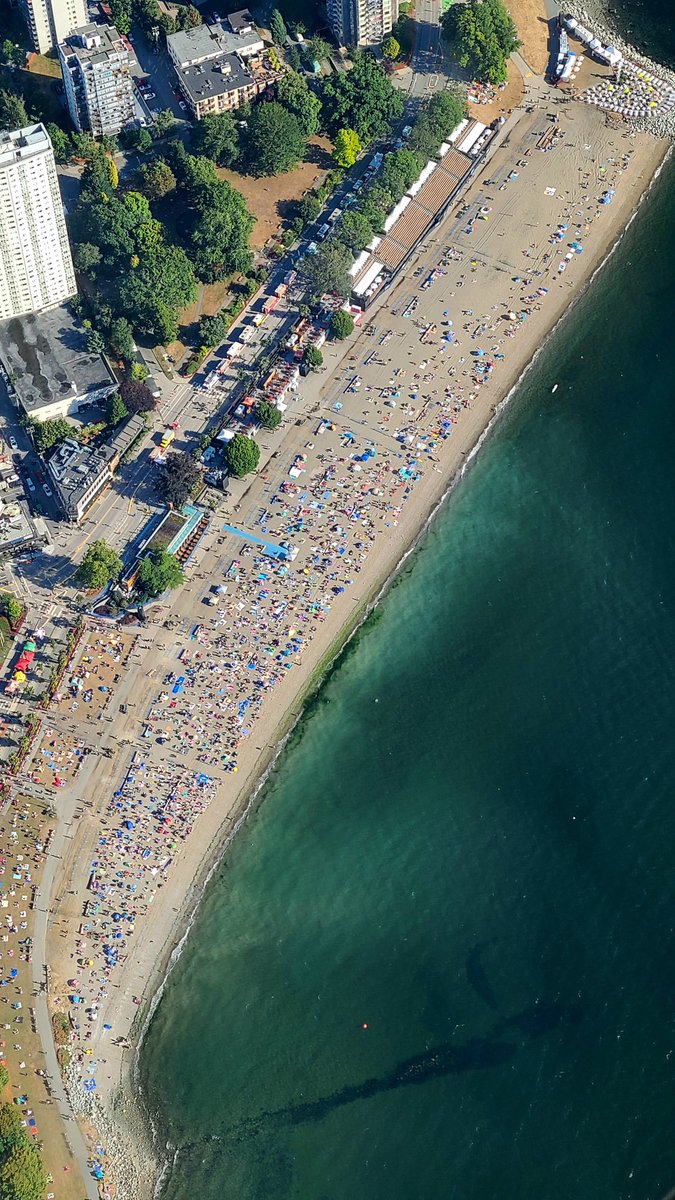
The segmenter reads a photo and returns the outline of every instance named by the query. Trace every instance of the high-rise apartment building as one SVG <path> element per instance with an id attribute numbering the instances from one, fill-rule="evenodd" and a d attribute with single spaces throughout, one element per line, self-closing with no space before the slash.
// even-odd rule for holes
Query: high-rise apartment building
<path id="1" fill-rule="evenodd" d="M 131 69 L 133 57 L 115 27 L 90 24 L 76 30 L 58 46 L 67 102 L 72 120 L 79 132 L 89 131 L 96 137 L 118 134 L 135 116 L 135 107 Z"/>
<path id="2" fill-rule="evenodd" d="M 19 0 L 23 15 L 30 32 L 35 50 L 43 54 L 56 47 L 69 36 L 73 30 L 88 23 L 86 0 Z"/>
<path id="3" fill-rule="evenodd" d="M 76 283 L 51 142 L 43 124 L 37 124 L 12 132 L 0 132 L 0 321 L 23 314 L 37 312 L 61 303 L 76 293 Z"/>
<path id="4" fill-rule="evenodd" d="M 376 46 L 390 33 L 398 17 L 398 0 L 327 0 L 327 10 L 330 25 L 335 36 L 341 46 L 357 47 Z"/>

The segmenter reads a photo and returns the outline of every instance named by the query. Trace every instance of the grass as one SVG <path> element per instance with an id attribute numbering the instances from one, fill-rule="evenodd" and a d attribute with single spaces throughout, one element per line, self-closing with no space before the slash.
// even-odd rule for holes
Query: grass
<path id="1" fill-rule="evenodd" d="M 27 67 L 29 73 L 37 75 L 61 80 L 62 74 L 59 62 L 55 51 L 51 51 L 49 55 L 42 55 L 34 53 L 29 56 Z"/>

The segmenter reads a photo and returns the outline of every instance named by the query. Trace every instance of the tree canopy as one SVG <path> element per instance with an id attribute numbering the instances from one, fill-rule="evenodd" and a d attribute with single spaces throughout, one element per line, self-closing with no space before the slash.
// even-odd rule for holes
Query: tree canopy
<path id="1" fill-rule="evenodd" d="M 228 330 L 228 324 L 226 316 L 220 312 L 211 316 L 206 316 L 201 319 L 199 329 L 200 341 L 202 345 L 210 348 L 218 345 L 223 341 L 227 334 Z"/>
<path id="2" fill-rule="evenodd" d="M 31 421 L 30 430 L 38 453 L 43 454 L 54 446 L 62 442 L 65 438 L 75 436 L 75 427 L 64 418 L 53 418 L 42 421 Z"/>
<path id="3" fill-rule="evenodd" d="M 196 124 L 192 138 L 192 145 L 196 154 L 204 156 L 221 166 L 228 167 L 235 163 L 239 154 L 239 129 L 232 113 L 209 114 Z"/>
<path id="4" fill-rule="evenodd" d="M 282 415 L 279 409 L 273 404 L 268 401 L 262 400 L 256 404 L 256 415 L 261 425 L 265 428 L 272 430 L 277 428 L 280 424 L 282 420 Z"/>
<path id="5" fill-rule="evenodd" d="M 112 426 L 115 426 L 127 418 L 129 414 L 126 405 L 119 392 L 114 392 L 108 401 L 107 408 L 107 423 Z"/>
<path id="6" fill-rule="evenodd" d="M 148 552 L 141 560 L 136 579 L 136 587 L 139 593 L 145 598 L 155 598 L 168 590 L 173 590 L 182 584 L 184 577 L 179 563 L 175 556 L 169 553 L 163 548 L 156 548 Z"/>
<path id="7" fill-rule="evenodd" d="M 320 350 L 314 346 L 310 345 L 304 349 L 302 361 L 306 366 L 312 370 L 316 370 L 322 366 L 323 362 L 323 356 Z"/>
<path id="8" fill-rule="evenodd" d="M 392 35 L 390 35 L 384 39 L 381 46 L 382 53 L 385 58 L 391 61 L 395 61 L 399 57 L 401 50 L 401 46 L 398 40 Z"/>
<path id="9" fill-rule="evenodd" d="M 296 116 L 303 135 L 307 138 L 317 134 L 322 105 L 320 98 L 310 88 L 305 77 L 294 71 L 290 71 L 282 77 L 277 86 L 277 100 L 285 108 Z"/>
<path id="10" fill-rule="evenodd" d="M 247 207 L 244 197 L 225 180 L 219 180 L 210 164 L 206 164 L 213 170 L 213 175 L 204 169 L 204 177 L 196 172 L 190 192 L 192 205 L 186 243 L 198 277 L 207 283 L 222 279 L 237 271 L 246 272 L 253 262 L 248 241 L 255 221 Z M 195 164 L 208 162 L 203 159 L 194 159 Z"/>
<path id="11" fill-rule="evenodd" d="M 354 165 L 362 148 L 358 133 L 353 129 L 341 128 L 335 137 L 333 154 L 336 164 L 345 169 L 349 169 Z"/>
<path id="12" fill-rule="evenodd" d="M 225 455 L 229 473 L 237 477 L 242 477 L 256 469 L 260 458 L 260 449 L 257 443 L 244 435 L 238 433 L 227 443 Z"/>
<path id="13" fill-rule="evenodd" d="M 351 280 L 348 273 L 352 258 L 351 252 L 345 245 L 336 239 L 332 239 L 322 245 L 315 255 L 307 255 L 303 260 L 299 269 L 307 287 L 312 295 L 319 296 L 325 293 L 335 293 L 345 298 L 351 293 Z"/>
<path id="14" fill-rule="evenodd" d="M 120 394 L 130 414 L 151 411 L 155 408 L 155 401 L 149 389 L 142 381 L 138 381 L 131 378 L 125 378 L 120 384 Z"/>
<path id="15" fill-rule="evenodd" d="M 502 0 L 469 0 L 464 4 L 452 5 L 442 17 L 443 34 L 451 44 L 460 65 L 473 71 L 479 79 L 493 83 L 503 83 L 507 77 L 506 59 L 517 49 L 520 43 L 515 25 Z"/>
<path id="16" fill-rule="evenodd" d="M 442 143 L 457 126 L 466 115 L 466 104 L 464 98 L 459 92 L 446 90 L 435 94 L 426 109 L 417 117 L 409 141 L 410 149 L 417 151 L 425 158 L 435 157 Z"/>
<path id="17" fill-rule="evenodd" d="M 9 1151 L 0 1164 L 0 1194 L 4 1200 L 41 1200 L 47 1187 L 47 1177 L 37 1147 L 28 1141 L 24 1136 Z"/>
<path id="18" fill-rule="evenodd" d="M 160 199 L 176 188 L 176 178 L 169 165 L 162 158 L 157 158 L 141 166 L 139 174 L 141 190 L 151 201 Z"/>
<path id="19" fill-rule="evenodd" d="M 104 539 L 97 539 L 88 548 L 82 561 L 75 572 L 75 582 L 87 590 L 100 591 L 110 583 L 117 580 L 122 570 L 122 561 L 118 554 L 110 547 Z"/>
<path id="20" fill-rule="evenodd" d="M 159 474 L 158 483 L 158 490 L 164 502 L 178 508 L 182 506 L 188 498 L 201 478 L 201 473 L 194 460 L 190 455 L 184 452 L 174 452 L 167 455 L 166 461 Z"/>
<path id="21" fill-rule="evenodd" d="M 356 131 L 363 145 L 387 134 L 393 122 L 403 114 L 404 102 L 400 92 L 394 88 L 384 70 L 368 52 L 359 52 L 354 57 L 354 64 L 351 71 L 329 76 L 323 81 L 321 96 L 324 108 L 323 118 L 328 131 L 335 135 L 342 128 L 350 128 Z"/>
<path id="22" fill-rule="evenodd" d="M 305 153 L 306 139 L 297 116 L 279 103 L 274 101 L 260 103 L 254 106 L 248 119 L 245 132 L 243 153 L 247 168 L 255 176 L 271 176 L 290 170 L 300 162 Z"/>
<path id="23" fill-rule="evenodd" d="M 353 332 L 354 328 L 354 320 L 351 314 L 342 309 L 333 313 L 330 322 L 329 330 L 332 338 L 336 340 L 343 340 Z"/>
<path id="24" fill-rule="evenodd" d="M 286 26 L 283 17 L 279 10 L 275 8 L 272 11 L 270 18 L 270 32 L 273 40 L 277 45 L 282 46 L 286 43 L 288 36 Z"/>
<path id="25" fill-rule="evenodd" d="M 0 93 L 0 129 L 16 130 L 27 126 L 31 123 L 22 97 L 4 89 Z"/>
<path id="26" fill-rule="evenodd" d="M 69 135 L 59 126 L 53 122 L 47 122 L 45 126 L 51 142 L 55 157 L 57 162 L 64 163 L 69 160 L 72 152 L 72 144 Z"/>

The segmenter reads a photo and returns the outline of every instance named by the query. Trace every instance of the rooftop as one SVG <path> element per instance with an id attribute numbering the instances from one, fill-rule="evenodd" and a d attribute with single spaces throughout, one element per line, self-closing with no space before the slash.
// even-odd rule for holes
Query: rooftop
<path id="1" fill-rule="evenodd" d="M 187 30 L 178 32 L 167 37 L 167 45 L 173 58 L 184 67 L 197 62 L 227 54 L 249 54 L 262 45 L 262 39 L 254 28 L 248 33 L 242 25 L 242 32 L 234 32 L 220 24 L 209 25 L 203 24 Z"/>
<path id="2" fill-rule="evenodd" d="M 41 154 L 51 149 L 51 143 L 44 125 L 41 123 L 37 123 L 14 131 L 0 131 L 0 167 L 10 166 L 35 154 Z"/>
<path id="3" fill-rule="evenodd" d="M 32 518 L 27 506 L 23 501 L 0 501 L 0 556 L 10 556 L 28 544 L 37 544 L 44 543 L 49 540 L 45 524 L 40 518 Z"/>
<path id="4" fill-rule="evenodd" d="M 107 444 L 94 448 L 82 445 L 74 439 L 66 438 L 56 449 L 48 460 L 48 467 L 69 507 L 74 507 L 90 488 L 95 479 L 99 477 L 102 471 L 109 467 L 115 457 L 115 451 Z"/>
<path id="5" fill-rule="evenodd" d="M 128 55 L 128 49 L 116 28 L 111 26 L 92 23 L 73 30 L 61 45 L 60 49 L 64 57 L 75 54 L 81 63 L 93 63 L 106 61 L 111 54 L 121 54 Z"/>
<path id="6" fill-rule="evenodd" d="M 250 32 L 254 27 L 253 17 L 248 9 L 243 9 L 228 15 L 227 20 L 232 32 L 240 34 Z"/>
<path id="7" fill-rule="evenodd" d="M 236 54 L 228 54 L 198 65 L 180 69 L 180 75 L 187 91 L 195 104 L 211 97 L 227 93 L 252 83 L 253 75 L 242 63 Z"/>
<path id="8" fill-rule="evenodd" d="M 66 306 L 61 305 L 40 313 L 14 317 L 0 323 L 0 355 L 23 407 L 29 415 L 66 397 L 73 400 L 103 388 L 111 389 L 116 383 L 115 377 L 101 355 L 90 353 L 87 348 L 85 331 L 79 328 Z"/>

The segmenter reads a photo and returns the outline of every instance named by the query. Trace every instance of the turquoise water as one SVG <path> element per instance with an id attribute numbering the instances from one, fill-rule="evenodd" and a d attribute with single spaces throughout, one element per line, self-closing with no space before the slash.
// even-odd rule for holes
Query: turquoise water
<path id="1" fill-rule="evenodd" d="M 491 1200 L 498 1196 L 540 1200 L 657 1200 L 674 1184 L 675 1012 L 672 846 L 675 839 L 675 368 L 671 348 L 675 170 L 670 166 L 611 264 L 536 365 L 511 410 L 392 591 L 343 656 L 283 757 L 257 814 L 244 828 L 205 897 L 200 916 L 152 1023 L 140 1061 L 144 1094 L 161 1134 L 178 1150 L 164 1200 L 366 1200 Z"/>

